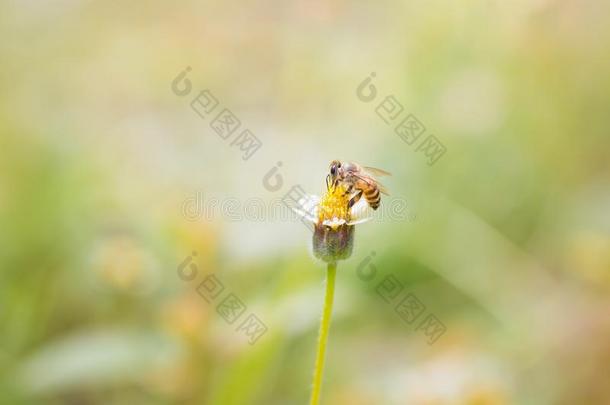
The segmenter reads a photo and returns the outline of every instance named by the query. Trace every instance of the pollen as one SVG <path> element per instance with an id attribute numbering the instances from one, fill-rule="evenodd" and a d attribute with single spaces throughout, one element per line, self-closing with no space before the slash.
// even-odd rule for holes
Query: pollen
<path id="1" fill-rule="evenodd" d="M 348 208 L 349 202 L 349 196 L 344 185 L 330 187 L 325 194 L 319 204 L 318 217 L 319 224 L 325 222 L 332 223 L 345 223 L 350 221 L 350 213 Z"/>

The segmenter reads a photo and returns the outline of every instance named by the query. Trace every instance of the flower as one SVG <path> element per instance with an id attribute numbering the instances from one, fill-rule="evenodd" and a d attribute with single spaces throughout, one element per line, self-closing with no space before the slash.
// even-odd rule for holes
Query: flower
<path id="1" fill-rule="evenodd" d="M 336 228 L 332 228 L 325 226 L 316 226 L 314 230 L 313 241 L 313 254 L 319 259 L 329 263 L 333 263 L 339 260 L 343 260 L 350 257 L 353 249 L 354 229 L 356 228 L 352 225 L 347 225 L 343 224 Z"/>
<path id="2" fill-rule="evenodd" d="M 326 289 L 318 340 L 316 359 L 314 367 L 311 400 L 310 404 L 315 405 L 319 404 L 326 349 L 332 313 L 337 265 L 337 261 L 346 259 L 352 254 L 355 225 L 370 220 L 367 199 L 362 197 L 362 190 L 351 191 L 355 188 L 354 179 L 356 175 L 352 173 L 350 178 L 344 177 L 339 181 L 335 178 L 334 160 L 331 164 L 331 172 L 326 179 L 327 191 L 321 199 L 314 196 L 305 196 L 297 200 L 290 199 L 297 202 L 298 208 L 292 208 L 306 220 L 314 224 L 313 235 L 313 253 L 317 258 L 327 262 Z M 297 191 L 303 190 L 295 187 Z"/>
<path id="3" fill-rule="evenodd" d="M 329 185 L 325 194 L 322 198 L 315 196 L 306 196 L 297 201 L 300 208 L 294 210 L 301 216 L 314 224 L 313 241 L 313 252 L 316 257 L 328 263 L 333 263 L 339 260 L 347 259 L 352 254 L 355 225 L 370 220 L 370 208 L 365 198 L 361 198 L 350 207 L 350 199 L 354 196 L 349 194 L 346 186 L 340 183 L 336 185 Z"/>

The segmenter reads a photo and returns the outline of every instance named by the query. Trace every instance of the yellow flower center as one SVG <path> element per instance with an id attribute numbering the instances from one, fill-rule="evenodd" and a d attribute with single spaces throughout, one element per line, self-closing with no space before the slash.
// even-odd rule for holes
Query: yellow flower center
<path id="1" fill-rule="evenodd" d="M 326 220 L 331 221 L 334 219 L 343 220 L 347 223 L 350 219 L 350 215 L 348 207 L 349 201 L 349 196 L 346 191 L 348 191 L 344 185 L 338 185 L 337 187 L 331 186 L 323 197 L 319 205 L 318 220 L 321 223 Z"/>

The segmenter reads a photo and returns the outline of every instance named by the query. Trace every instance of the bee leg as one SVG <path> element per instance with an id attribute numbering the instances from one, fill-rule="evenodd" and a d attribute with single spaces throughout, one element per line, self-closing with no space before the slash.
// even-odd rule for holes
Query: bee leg
<path id="1" fill-rule="evenodd" d="M 359 201 L 363 193 L 363 191 L 362 190 L 358 190 L 358 191 L 350 200 L 348 204 L 348 209 L 350 209 L 355 203 Z"/>
<path id="2" fill-rule="evenodd" d="M 353 185 L 350 184 L 343 194 L 344 196 L 347 195 L 351 194 L 353 191 Z"/>

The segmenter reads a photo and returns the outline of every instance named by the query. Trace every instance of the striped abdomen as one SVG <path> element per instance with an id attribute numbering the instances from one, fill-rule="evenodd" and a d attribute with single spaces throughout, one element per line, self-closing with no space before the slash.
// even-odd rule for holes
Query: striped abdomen
<path id="1" fill-rule="evenodd" d="M 365 188 L 362 188 L 363 192 L 364 195 L 367 201 L 371 208 L 375 210 L 379 207 L 381 198 L 380 196 L 380 192 L 379 188 L 373 185 L 368 184 Z"/>

